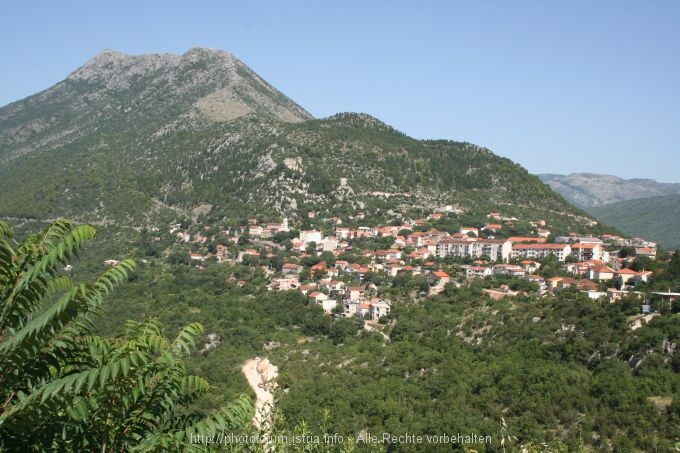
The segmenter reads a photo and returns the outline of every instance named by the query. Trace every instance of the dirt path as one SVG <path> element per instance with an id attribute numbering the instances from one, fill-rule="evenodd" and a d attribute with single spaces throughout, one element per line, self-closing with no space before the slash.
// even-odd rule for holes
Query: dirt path
<path id="1" fill-rule="evenodd" d="M 273 396 L 272 391 L 275 385 L 274 380 L 278 374 L 278 367 L 271 364 L 267 358 L 262 358 L 256 357 L 245 362 L 242 368 L 242 371 L 251 387 L 256 394 L 255 415 L 253 419 L 253 423 L 258 429 L 263 428 L 267 428 L 271 421 L 271 413 L 273 409 Z"/>
<path id="2" fill-rule="evenodd" d="M 364 322 L 364 330 L 369 331 L 369 332 L 373 331 L 377 332 L 382 335 L 385 343 L 389 343 L 390 341 L 390 337 L 381 330 L 368 322 Z"/>

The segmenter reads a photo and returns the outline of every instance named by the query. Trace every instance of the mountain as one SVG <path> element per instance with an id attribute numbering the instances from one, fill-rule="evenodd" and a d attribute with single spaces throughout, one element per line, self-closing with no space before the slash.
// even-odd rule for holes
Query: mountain
<path id="1" fill-rule="evenodd" d="M 549 174 L 537 175 L 554 190 L 579 207 L 587 208 L 635 199 L 668 195 L 680 194 L 680 183 L 662 183 L 649 179 L 623 179 L 615 176 L 586 173 L 574 173 L 569 175 Z"/>
<path id="2" fill-rule="evenodd" d="M 146 224 L 180 215 L 191 216 L 195 209 L 230 218 L 255 214 L 299 216 L 312 209 L 332 213 L 353 213 L 360 209 L 379 214 L 394 209 L 433 209 L 449 205 L 484 216 L 491 209 L 526 218 L 543 217 L 570 228 L 592 225 L 592 220 L 572 206 L 520 166 L 485 149 L 468 143 L 414 140 L 366 114 L 345 113 L 317 120 L 227 52 L 196 48 L 182 55 L 127 56 L 113 51 L 102 52 L 53 87 L 0 109 L 0 178 L 4 192 L 0 200 L 0 216 L 45 219 L 63 216 L 102 223 Z"/>
<path id="3" fill-rule="evenodd" d="M 625 233 L 634 236 L 639 236 L 656 241 L 668 249 L 680 248 L 680 232 L 677 227 L 680 223 L 680 195 L 668 195 L 666 196 L 643 198 L 599 206 L 590 211 L 598 218 L 611 225 L 615 226 Z"/>

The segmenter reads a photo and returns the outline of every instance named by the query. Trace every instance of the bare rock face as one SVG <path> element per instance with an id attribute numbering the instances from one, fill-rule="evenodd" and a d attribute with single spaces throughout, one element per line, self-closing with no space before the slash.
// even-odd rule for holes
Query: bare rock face
<path id="1" fill-rule="evenodd" d="M 194 127 L 199 122 L 227 122 L 249 114 L 256 114 L 284 122 L 300 122 L 313 118 L 308 112 L 268 84 L 243 63 L 227 52 L 194 47 L 183 55 L 155 54 L 132 56 L 109 50 L 102 51 L 59 83 L 49 89 L 0 109 L 0 162 L 8 162 L 15 158 L 38 150 L 67 145 L 85 137 L 99 134 L 108 130 L 134 130 L 138 132 L 147 127 L 156 131 L 171 128 L 178 122 Z"/>
<path id="2" fill-rule="evenodd" d="M 252 112 L 268 114 L 282 121 L 295 122 L 311 119 L 311 115 L 268 84 L 232 55 L 223 51 L 200 48 L 193 48 L 181 56 L 172 54 L 152 54 L 137 56 L 128 56 L 118 52 L 107 50 L 99 53 L 83 66 L 68 76 L 67 81 L 74 82 L 82 82 L 111 91 L 126 91 L 143 84 L 151 91 L 168 92 L 165 96 L 181 96 L 192 95 L 196 96 L 191 105 L 196 107 L 209 119 L 216 121 L 227 121 Z"/>

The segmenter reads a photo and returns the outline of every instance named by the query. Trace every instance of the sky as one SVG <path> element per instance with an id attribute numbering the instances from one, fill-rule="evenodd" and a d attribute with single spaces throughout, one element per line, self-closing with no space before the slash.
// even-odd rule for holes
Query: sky
<path id="1" fill-rule="evenodd" d="M 665 182 L 680 182 L 680 0 L 460 1 L 345 0 L 341 2 L 313 1 L 174 1 L 7 1 L 0 9 L 0 107 L 52 86 L 105 48 L 129 54 L 182 53 L 196 46 L 227 50 L 318 119 L 346 111 L 367 113 L 417 139 L 448 139 L 475 143 L 520 164 L 532 173 L 559 173 L 586 172 L 612 174 L 625 178 L 650 178 Z"/>

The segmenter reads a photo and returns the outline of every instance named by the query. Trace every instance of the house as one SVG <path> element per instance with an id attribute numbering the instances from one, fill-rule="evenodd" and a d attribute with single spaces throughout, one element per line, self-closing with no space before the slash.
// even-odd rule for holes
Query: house
<path id="1" fill-rule="evenodd" d="M 625 268 L 614 272 L 614 278 L 623 285 L 625 285 L 628 281 L 632 279 L 639 274 L 634 270 Z"/>
<path id="2" fill-rule="evenodd" d="M 571 245 L 571 255 L 575 257 L 578 261 L 601 260 L 604 258 L 603 254 L 605 250 L 603 244 L 599 243 L 588 243 L 580 242 Z"/>
<path id="3" fill-rule="evenodd" d="M 494 224 L 488 223 L 490 224 L 486 224 L 482 229 L 484 231 L 490 231 L 495 233 L 496 232 L 502 229 L 502 225 L 500 224 Z"/>
<path id="4" fill-rule="evenodd" d="M 593 291 L 597 291 L 598 287 L 596 283 L 586 279 L 582 280 L 579 280 L 576 286 L 578 290 L 588 292 Z"/>
<path id="5" fill-rule="evenodd" d="M 280 278 L 274 279 L 270 285 L 269 284 L 269 289 L 274 290 L 282 291 L 287 290 L 296 290 L 300 285 L 300 283 L 297 277 Z"/>
<path id="6" fill-rule="evenodd" d="M 637 298 L 640 299 L 644 297 L 644 293 L 629 291 L 622 290 L 618 290 L 615 288 L 607 288 L 607 297 L 610 303 L 614 303 L 622 298 L 632 294 L 636 295 Z"/>
<path id="7" fill-rule="evenodd" d="M 526 271 L 521 267 L 516 265 L 504 264 L 498 264 L 493 266 L 493 273 L 496 275 L 505 275 L 517 277 L 521 277 L 525 275 Z"/>
<path id="8" fill-rule="evenodd" d="M 547 285 L 549 290 L 555 290 L 558 288 L 558 284 L 562 281 L 564 277 L 560 277 L 556 276 L 556 277 L 549 278 L 546 282 Z"/>
<path id="9" fill-rule="evenodd" d="M 367 273 L 371 271 L 368 267 L 353 263 L 349 266 L 348 271 L 361 281 L 363 281 Z"/>
<path id="10" fill-rule="evenodd" d="M 338 248 L 339 244 L 339 243 L 336 238 L 329 237 L 325 237 L 327 238 L 322 239 L 319 243 L 323 251 L 333 251 Z"/>
<path id="11" fill-rule="evenodd" d="M 402 267 L 397 271 L 398 275 L 400 273 L 411 273 L 414 275 L 419 275 L 420 273 L 420 269 L 409 265 L 407 265 Z"/>
<path id="12" fill-rule="evenodd" d="M 551 231 L 544 228 L 538 228 L 537 231 L 538 236 L 542 238 L 547 238 L 550 236 L 551 232 Z"/>
<path id="13" fill-rule="evenodd" d="M 390 305 L 384 301 L 377 301 L 369 303 L 369 318 L 377 322 L 381 317 L 388 315 L 390 312 Z"/>
<path id="14" fill-rule="evenodd" d="M 303 267 L 301 265 L 294 263 L 287 263 L 282 265 L 282 271 L 283 275 L 295 275 L 299 274 L 302 270 Z"/>
<path id="15" fill-rule="evenodd" d="M 446 272 L 442 271 L 434 271 L 430 273 L 434 277 L 433 282 L 434 280 L 434 286 L 443 286 L 450 282 L 450 277 Z"/>
<path id="16" fill-rule="evenodd" d="M 590 299 L 595 300 L 597 300 L 601 298 L 607 298 L 607 292 L 599 291 L 594 291 L 590 290 L 592 291 L 583 291 L 583 293 L 587 295 Z"/>
<path id="17" fill-rule="evenodd" d="M 364 303 L 356 303 L 355 306 L 355 311 L 356 315 L 361 317 L 365 317 L 369 315 L 370 309 L 370 303 L 366 302 L 362 302 Z M 349 304 L 344 305 L 347 307 L 348 305 Z"/>
<path id="18" fill-rule="evenodd" d="M 559 291 L 562 290 L 567 289 L 571 287 L 576 287 L 579 283 L 579 281 L 575 279 L 568 277 L 564 277 L 557 281 L 555 289 Z"/>
<path id="19" fill-rule="evenodd" d="M 483 278 L 492 275 L 493 271 L 490 267 L 480 266 L 474 266 L 466 265 L 461 267 L 466 270 L 466 279 Z"/>
<path id="20" fill-rule="evenodd" d="M 250 236 L 255 237 L 257 238 L 262 237 L 264 229 L 261 226 L 257 225 L 252 225 L 251 227 L 250 225 L 248 232 Z"/>
<path id="21" fill-rule="evenodd" d="M 356 302 L 363 301 L 365 297 L 365 290 L 363 286 L 347 286 L 345 290 L 345 299 Z"/>
<path id="22" fill-rule="evenodd" d="M 650 277 L 654 274 L 653 273 L 652 271 L 643 271 L 645 270 L 638 272 L 636 276 L 632 277 L 635 282 L 648 282 Z"/>
<path id="23" fill-rule="evenodd" d="M 656 260 L 656 248 L 654 247 L 635 247 L 635 252 L 636 256 L 646 257 L 652 260 Z"/>
<path id="24" fill-rule="evenodd" d="M 337 300 L 330 298 L 325 299 L 319 302 L 317 300 L 317 305 L 321 306 L 325 314 L 331 314 L 332 310 L 336 308 L 338 304 Z"/>
<path id="25" fill-rule="evenodd" d="M 321 243 L 323 239 L 323 235 L 321 231 L 315 230 L 302 230 L 299 235 L 299 240 L 303 242 L 306 246 L 309 243 L 313 242 L 317 244 Z"/>
<path id="26" fill-rule="evenodd" d="M 328 297 L 328 296 L 323 293 L 316 291 L 318 292 L 311 292 L 308 296 L 313 303 L 322 307 L 322 308 L 326 314 L 330 314 L 337 305 L 337 301 Z"/>
<path id="27" fill-rule="evenodd" d="M 311 292 L 313 292 L 317 290 L 317 285 L 315 284 L 303 284 L 305 285 L 300 285 L 299 289 L 302 294 L 306 295 Z"/>
<path id="28" fill-rule="evenodd" d="M 298 251 L 300 252 L 304 251 L 305 247 L 305 246 L 304 242 L 298 239 L 294 239 L 290 242 L 292 242 L 292 247 L 291 245 L 292 250 Z"/>
<path id="29" fill-rule="evenodd" d="M 331 280 L 325 285 L 328 289 L 330 297 L 336 298 L 342 296 L 345 292 L 346 284 L 342 281 L 335 280 Z"/>
<path id="30" fill-rule="evenodd" d="M 385 250 L 383 255 L 385 260 L 400 260 L 402 255 L 402 251 L 395 249 L 387 249 L 389 250 Z"/>
<path id="31" fill-rule="evenodd" d="M 535 283 L 541 286 L 545 285 L 545 280 L 542 276 L 534 274 L 529 274 L 525 276 L 525 279 L 529 281 L 530 282 Z"/>
<path id="32" fill-rule="evenodd" d="M 541 266 L 541 264 L 535 261 L 531 260 L 524 260 L 520 262 L 520 266 L 528 273 L 535 273 Z"/>
<path id="33" fill-rule="evenodd" d="M 335 229 L 335 236 L 340 239 L 345 239 L 345 240 L 349 239 L 353 237 L 352 234 L 351 230 L 348 228 L 343 228 L 345 227 L 339 228 L 339 227 Z"/>
<path id="34" fill-rule="evenodd" d="M 586 274 L 586 278 L 596 281 L 609 280 L 613 279 L 615 271 L 606 265 L 596 266 L 590 268 Z"/>
<path id="35" fill-rule="evenodd" d="M 382 268 L 385 273 L 391 277 L 396 277 L 398 274 L 400 270 L 401 272 L 402 266 L 399 264 L 385 264 Z"/>

